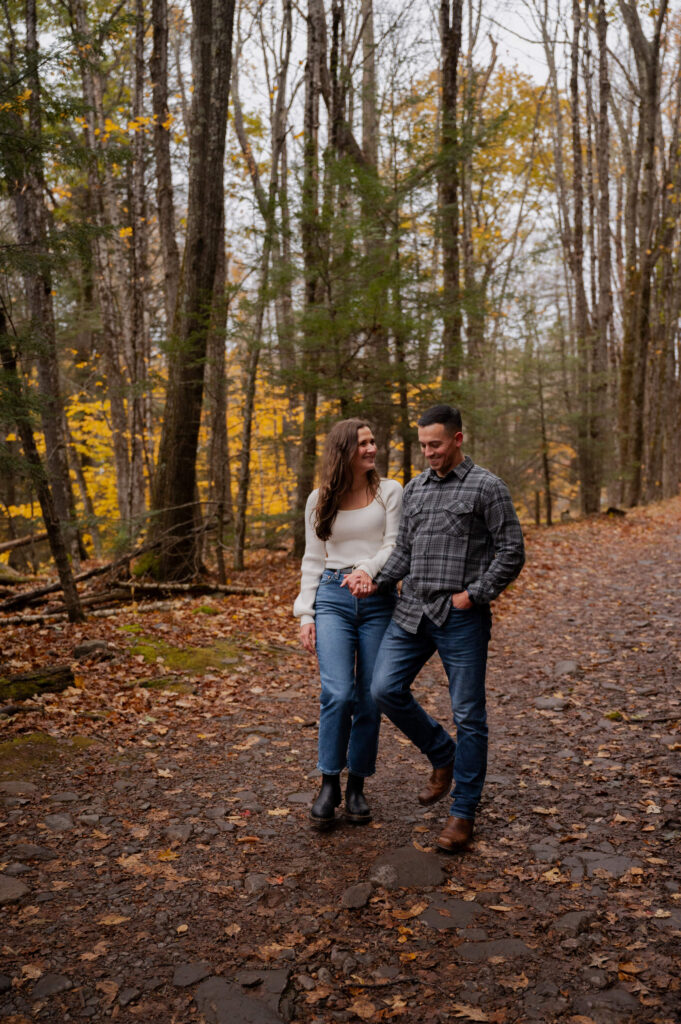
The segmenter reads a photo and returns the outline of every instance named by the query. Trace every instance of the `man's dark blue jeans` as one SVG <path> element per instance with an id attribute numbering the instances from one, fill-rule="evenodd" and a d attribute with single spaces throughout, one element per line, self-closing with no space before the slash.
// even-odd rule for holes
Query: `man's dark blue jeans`
<path id="1" fill-rule="evenodd" d="M 450 814 L 473 821 L 486 776 L 488 733 L 486 715 L 485 683 L 487 652 L 491 629 L 491 613 L 488 604 L 462 611 L 453 607 L 444 624 L 440 628 L 424 615 L 414 636 L 391 620 L 383 639 L 375 662 L 371 693 L 378 707 L 428 758 L 435 769 L 454 761 L 454 788 Z M 448 678 L 456 740 L 422 708 L 412 695 L 411 686 L 419 671 L 437 649 Z"/>

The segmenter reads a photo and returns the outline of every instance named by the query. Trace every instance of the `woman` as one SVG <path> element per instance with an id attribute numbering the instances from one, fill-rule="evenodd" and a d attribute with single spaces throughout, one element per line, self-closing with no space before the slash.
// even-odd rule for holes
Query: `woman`
<path id="1" fill-rule="evenodd" d="M 371 821 L 371 812 L 363 792 L 364 779 L 374 773 L 378 746 L 380 714 L 369 693 L 376 654 L 394 607 L 394 593 L 362 597 L 388 557 L 396 539 L 403 488 L 395 481 L 380 478 L 375 467 L 376 445 L 371 428 L 364 420 L 354 418 L 337 422 L 328 433 L 323 460 L 320 487 L 309 495 L 305 511 L 306 547 L 301 566 L 301 589 L 294 605 L 294 615 L 301 618 L 301 646 L 318 657 L 321 685 L 318 768 L 322 771 L 322 786 L 310 812 L 312 826 L 324 830 L 334 825 L 336 807 L 341 803 L 340 773 L 347 765 L 348 775 L 345 796 L 345 817 L 355 825 Z"/>

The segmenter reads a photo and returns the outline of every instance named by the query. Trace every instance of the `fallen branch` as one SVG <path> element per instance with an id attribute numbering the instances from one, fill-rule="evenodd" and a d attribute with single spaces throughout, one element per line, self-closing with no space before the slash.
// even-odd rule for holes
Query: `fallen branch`
<path id="1" fill-rule="evenodd" d="M 41 614 L 29 614 L 3 617 L 0 621 L 2 625 L 32 625 L 57 623 L 67 619 L 67 613 L 59 611 L 60 612 L 48 612 Z M 156 610 L 167 610 L 172 606 L 166 601 L 152 601 L 138 604 L 136 609 L 140 613 Z M 104 607 L 89 612 L 89 616 L 96 617 L 112 617 L 120 613 L 119 607 L 108 608 Z"/>
<path id="2" fill-rule="evenodd" d="M 133 591 L 150 592 L 181 593 L 191 593 L 200 595 L 215 593 L 234 595 L 266 596 L 266 591 L 261 588 L 215 584 L 199 581 L 184 583 L 165 582 L 129 581 L 119 581 L 117 585 L 127 588 Z"/>
<path id="3" fill-rule="evenodd" d="M 2 553 L 35 543 L 48 539 L 48 533 L 45 531 L 34 535 L 30 535 L 0 543 L 0 553 Z"/>
<path id="4" fill-rule="evenodd" d="M 12 611 L 40 601 L 45 596 L 56 592 L 62 589 L 60 581 L 15 595 L 5 600 L 0 603 L 0 611 Z M 142 546 L 127 554 L 105 565 L 84 572 L 74 577 L 74 582 L 79 583 L 99 575 L 103 575 L 119 567 L 134 558 L 156 547 L 158 542 Z"/>

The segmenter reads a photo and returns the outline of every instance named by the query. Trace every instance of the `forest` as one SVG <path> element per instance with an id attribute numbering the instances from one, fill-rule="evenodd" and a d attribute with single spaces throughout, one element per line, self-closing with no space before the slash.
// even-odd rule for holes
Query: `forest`
<path id="1" fill-rule="evenodd" d="M 680 368 L 681 12 L 667 1 L 523 0 L 509 7 L 533 60 L 511 60 L 502 44 L 504 12 L 476 0 L 307 0 L 190 0 L 55 0 L 3 0 L 0 22 L 0 358 L 0 545 L 17 569 L 52 555 L 71 619 L 82 615 L 73 578 L 83 560 L 135 554 L 139 570 L 162 580 L 187 580 L 209 567 L 224 585 L 230 571 L 243 568 L 247 546 L 302 551 L 302 512 L 326 429 L 336 419 L 361 413 L 373 422 L 381 472 L 407 482 L 421 467 L 414 423 L 422 409 L 439 400 L 462 407 L 468 453 L 508 482 L 524 522 L 539 524 L 672 498 L 680 487 L 681 372 Z M 30 534 L 42 538 L 29 550 L 15 543 Z"/>

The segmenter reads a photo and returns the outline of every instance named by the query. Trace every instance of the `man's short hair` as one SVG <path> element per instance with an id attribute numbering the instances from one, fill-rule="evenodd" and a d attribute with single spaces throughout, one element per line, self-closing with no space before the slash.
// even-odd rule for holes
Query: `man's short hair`
<path id="1" fill-rule="evenodd" d="M 442 424 L 445 428 L 448 434 L 452 435 L 458 432 L 462 431 L 462 419 L 460 411 L 457 408 L 447 404 L 438 404 L 426 410 L 419 418 L 417 424 L 420 428 L 436 424 Z"/>

